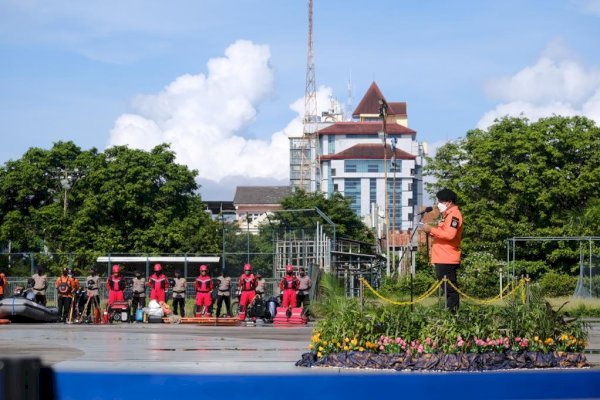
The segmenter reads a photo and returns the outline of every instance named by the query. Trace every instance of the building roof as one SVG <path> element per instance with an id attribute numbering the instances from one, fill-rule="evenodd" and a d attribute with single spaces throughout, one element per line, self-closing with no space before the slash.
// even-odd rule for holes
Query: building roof
<path id="1" fill-rule="evenodd" d="M 282 199 L 291 195 L 292 193 L 292 186 L 237 186 L 233 202 L 235 205 L 244 204 L 280 204 Z"/>
<path id="2" fill-rule="evenodd" d="M 372 83 L 356 108 L 353 113 L 353 117 L 358 117 L 363 114 L 374 115 L 380 115 L 380 107 L 379 100 L 382 99 L 386 100 L 388 107 L 388 115 L 394 115 L 407 116 L 407 108 L 405 102 L 388 102 L 383 95 L 376 83 L 372 81 Z"/>
<path id="3" fill-rule="evenodd" d="M 340 134 L 349 135 L 377 135 L 383 131 L 383 123 L 378 121 L 376 122 L 338 122 L 318 131 L 318 135 L 342 135 Z M 392 123 L 386 123 L 386 132 L 389 136 L 393 134 L 400 135 L 413 135 L 417 132 L 400 124 Z"/>
<path id="4" fill-rule="evenodd" d="M 322 160 L 331 160 L 354 159 L 375 159 L 380 160 L 384 159 L 384 155 L 383 146 L 380 144 L 358 144 L 340 152 L 332 155 L 324 155 L 319 158 Z M 399 149 L 396 149 L 395 154 L 395 159 L 416 159 L 416 156 Z M 386 155 L 388 159 L 392 159 L 392 150 L 391 145 L 386 145 Z"/>

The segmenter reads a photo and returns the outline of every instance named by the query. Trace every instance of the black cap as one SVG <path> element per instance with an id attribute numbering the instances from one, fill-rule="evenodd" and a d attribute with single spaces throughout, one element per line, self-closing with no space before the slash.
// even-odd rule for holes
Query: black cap
<path id="1" fill-rule="evenodd" d="M 437 192 L 436 196 L 438 200 L 443 201 L 450 201 L 455 204 L 456 204 L 457 196 L 455 192 L 449 189 L 445 188 Z"/>

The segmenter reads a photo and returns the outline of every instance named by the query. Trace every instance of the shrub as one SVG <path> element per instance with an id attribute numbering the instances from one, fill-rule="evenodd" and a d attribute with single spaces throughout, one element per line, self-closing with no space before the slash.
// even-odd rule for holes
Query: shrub
<path id="1" fill-rule="evenodd" d="M 577 282 L 577 277 L 567 275 L 554 272 L 550 272 L 541 277 L 539 284 L 544 296 L 551 297 L 569 296 L 573 295 Z"/>
<path id="2" fill-rule="evenodd" d="M 533 280 L 539 280 L 542 276 L 550 271 L 548 265 L 543 261 L 534 261 L 516 260 L 514 266 L 515 272 L 517 276 L 525 274 L 529 276 Z"/>
<path id="3" fill-rule="evenodd" d="M 403 298 L 410 295 L 410 275 L 404 276 L 399 279 L 393 278 L 384 278 L 379 291 L 383 296 L 391 298 Z M 435 279 L 431 275 L 423 273 L 416 273 L 413 279 L 413 294 L 417 296 L 425 292 L 435 283 Z"/>
<path id="4" fill-rule="evenodd" d="M 496 296 L 499 292 L 499 268 L 502 262 L 494 258 L 491 254 L 483 252 L 478 252 L 470 255 L 464 259 L 458 273 L 458 282 L 462 290 L 469 295 L 478 298 L 486 298 Z"/>

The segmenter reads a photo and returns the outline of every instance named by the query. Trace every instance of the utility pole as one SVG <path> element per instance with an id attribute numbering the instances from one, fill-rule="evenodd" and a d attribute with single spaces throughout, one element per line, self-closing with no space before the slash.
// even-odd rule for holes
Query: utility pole
<path id="1" fill-rule="evenodd" d="M 382 118 L 383 140 L 384 162 L 384 181 L 385 193 L 384 200 L 385 204 L 384 207 L 385 213 L 386 235 L 386 272 L 389 277 L 390 273 L 390 253 L 389 248 L 390 244 L 389 229 L 389 221 L 388 198 L 388 182 L 387 149 L 387 139 L 386 124 L 388 105 L 384 98 L 379 100 L 380 108 L 380 117 Z"/>

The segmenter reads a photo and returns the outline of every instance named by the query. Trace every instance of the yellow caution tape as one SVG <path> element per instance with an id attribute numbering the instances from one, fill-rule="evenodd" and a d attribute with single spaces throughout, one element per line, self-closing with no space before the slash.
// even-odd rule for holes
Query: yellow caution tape
<path id="1" fill-rule="evenodd" d="M 525 280 L 521 279 L 518 285 L 514 286 L 509 292 L 510 285 L 507 285 L 506 289 L 503 290 L 503 293 L 493 298 L 487 299 L 478 299 L 468 295 L 462 291 L 449 280 L 446 277 L 438 281 L 425 292 L 421 295 L 412 301 L 397 301 L 385 297 L 375 290 L 362 276 L 359 280 L 377 297 L 382 300 L 391 304 L 402 306 L 416 304 L 421 302 L 435 292 L 442 284 L 447 283 L 457 291 L 460 295 L 469 300 L 482 304 L 490 304 L 501 300 L 505 297 L 508 297 L 514 294 L 521 288 L 521 298 L 524 304 L 525 302 Z"/>

